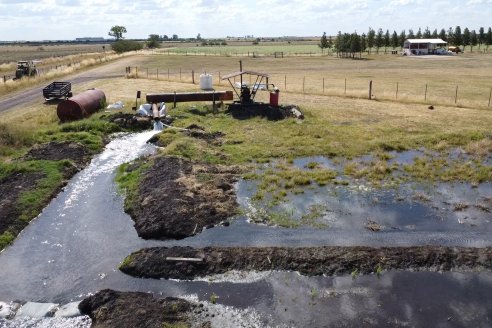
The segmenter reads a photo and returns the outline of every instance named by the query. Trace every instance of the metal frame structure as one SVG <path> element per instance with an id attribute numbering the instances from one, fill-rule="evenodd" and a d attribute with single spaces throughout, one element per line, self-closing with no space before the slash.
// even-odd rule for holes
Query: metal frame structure
<path id="1" fill-rule="evenodd" d="M 263 79 L 266 79 L 266 85 L 268 89 L 268 82 L 269 76 L 268 74 L 252 71 L 242 71 L 242 63 L 240 60 L 240 71 L 223 76 L 221 80 L 228 80 L 232 88 L 242 103 L 245 102 L 253 102 L 257 92 L 262 84 Z M 256 76 L 256 80 L 251 89 L 247 86 L 243 84 L 243 76 L 244 74 L 252 75 Z M 237 89 L 234 85 L 231 79 L 238 76 L 240 77 L 240 86 L 241 93 L 238 93 Z M 249 96 L 245 93 L 248 92 Z"/>

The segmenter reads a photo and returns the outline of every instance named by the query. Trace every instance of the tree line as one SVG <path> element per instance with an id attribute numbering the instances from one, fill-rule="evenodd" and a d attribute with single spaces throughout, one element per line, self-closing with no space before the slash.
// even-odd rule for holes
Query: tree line
<path id="1" fill-rule="evenodd" d="M 492 29 L 490 26 L 486 32 L 485 27 L 481 27 L 477 30 L 471 30 L 467 27 L 462 30 L 460 26 L 456 26 L 453 30 L 451 27 L 447 30 L 443 28 L 439 32 L 436 28 L 431 32 L 428 26 L 423 32 L 420 27 L 416 33 L 411 29 L 407 33 L 404 29 L 398 34 L 395 30 L 391 34 L 389 30 L 384 31 L 380 27 L 377 31 L 371 28 L 367 32 L 360 35 L 356 32 L 352 33 L 346 33 L 338 32 L 337 36 L 333 40 L 324 33 L 320 41 L 319 46 L 322 50 L 326 48 L 334 48 L 338 56 L 355 58 L 357 54 L 361 55 L 364 52 L 371 53 L 372 49 L 375 49 L 378 54 L 381 48 L 387 49 L 391 47 L 392 49 L 401 48 L 406 39 L 439 38 L 445 41 L 450 45 L 461 47 L 469 46 L 473 53 L 473 47 L 478 46 L 479 50 L 484 45 L 487 50 L 492 43 Z"/>

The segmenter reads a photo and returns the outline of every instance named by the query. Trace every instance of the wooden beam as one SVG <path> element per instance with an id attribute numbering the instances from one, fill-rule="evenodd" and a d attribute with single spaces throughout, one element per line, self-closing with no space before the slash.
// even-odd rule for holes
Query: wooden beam
<path id="1" fill-rule="evenodd" d="M 184 102 L 207 101 L 222 101 L 233 100 L 233 91 L 219 91 L 215 92 L 200 92 L 178 93 L 166 93 L 146 94 L 146 100 L 148 103 L 169 102 Z"/>

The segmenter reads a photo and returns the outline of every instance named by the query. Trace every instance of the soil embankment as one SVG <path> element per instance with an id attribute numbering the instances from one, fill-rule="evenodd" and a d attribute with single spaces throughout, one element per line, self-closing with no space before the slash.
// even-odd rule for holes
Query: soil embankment
<path id="1" fill-rule="evenodd" d="M 417 247 L 385 247 L 381 248 L 361 247 L 307 247 L 299 248 L 277 247 L 209 247 L 198 249 L 189 247 L 155 248 L 144 249 L 134 253 L 125 259 L 119 269 L 123 272 L 136 277 L 175 279 L 182 279 L 187 280 L 214 274 L 221 274 L 232 270 L 251 271 L 260 271 L 277 270 L 296 271 L 303 275 L 311 276 L 356 273 L 364 274 L 393 269 L 446 271 L 455 270 L 463 270 L 492 269 L 492 248 L 476 248 L 425 246 Z"/>
<path id="2" fill-rule="evenodd" d="M 28 152 L 24 157 L 25 160 L 45 160 L 58 161 L 66 159 L 72 161 L 77 168 L 80 169 L 86 166 L 90 161 L 92 155 L 88 148 L 80 143 L 66 141 L 64 142 L 52 142 L 45 144 L 36 145 L 28 151 Z"/>
<path id="3" fill-rule="evenodd" d="M 191 314 L 197 306 L 183 299 L 173 298 L 157 299 L 151 294 L 139 292 L 119 292 L 106 289 L 99 292 L 85 299 L 79 304 L 79 308 L 82 314 L 90 315 L 92 322 L 92 328 L 119 327 L 121 328 L 130 327 L 134 328 L 139 327 L 176 327 L 189 326 Z"/>
<path id="4" fill-rule="evenodd" d="M 132 200 L 132 204 L 128 210 L 135 223 L 135 227 L 140 237 L 147 239 L 182 239 L 200 233 L 204 228 L 221 223 L 237 213 L 238 207 L 235 194 L 234 183 L 237 179 L 238 168 L 195 163 L 176 157 L 165 156 L 163 157 L 156 157 L 152 166 L 146 170 L 139 185 L 136 200 Z"/>
<path id="5" fill-rule="evenodd" d="M 29 223 L 21 217 L 26 215 L 26 209 L 19 205 L 25 195 L 45 185 L 46 173 L 42 171 L 31 171 L 25 168 L 17 168 L 0 180 L 0 235 L 5 233 L 13 238 Z M 60 165 L 62 180 L 50 191 L 50 195 L 44 197 L 45 201 L 38 205 L 41 210 L 59 191 L 74 174 L 83 168 L 89 163 L 91 156 L 89 149 L 85 146 L 79 143 L 73 142 L 51 142 L 46 144 L 35 145 L 24 157 L 23 160 L 28 161 L 53 161 L 70 160 L 64 165 Z M 12 240 L 3 240 L 0 244 L 1 249 Z M 29 203 L 28 206 L 35 206 Z"/>

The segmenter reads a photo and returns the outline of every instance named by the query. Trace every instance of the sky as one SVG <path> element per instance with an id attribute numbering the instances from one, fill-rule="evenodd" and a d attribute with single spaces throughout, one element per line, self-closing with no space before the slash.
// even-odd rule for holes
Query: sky
<path id="1" fill-rule="evenodd" d="M 335 35 L 339 31 L 364 33 L 370 28 L 397 31 L 412 29 L 416 32 L 420 26 L 423 31 L 427 26 L 431 30 L 459 26 L 477 30 L 482 26 L 487 28 L 492 25 L 492 0 L 451 0 L 447 1 L 403 0 L 380 1 L 376 0 L 266 0 L 259 1 L 249 0 L 141 0 L 0 0 L 0 41 L 30 40 L 72 40 L 79 37 L 100 37 L 109 38 L 108 33 L 112 26 L 119 25 L 126 27 L 127 32 L 124 36 L 131 39 L 145 39 L 151 34 L 185 37 L 195 37 L 199 34 L 204 38 L 222 38 L 228 36 L 240 37 L 250 35 L 257 37 L 296 36 L 320 36 L 325 32 L 329 35 Z"/>

